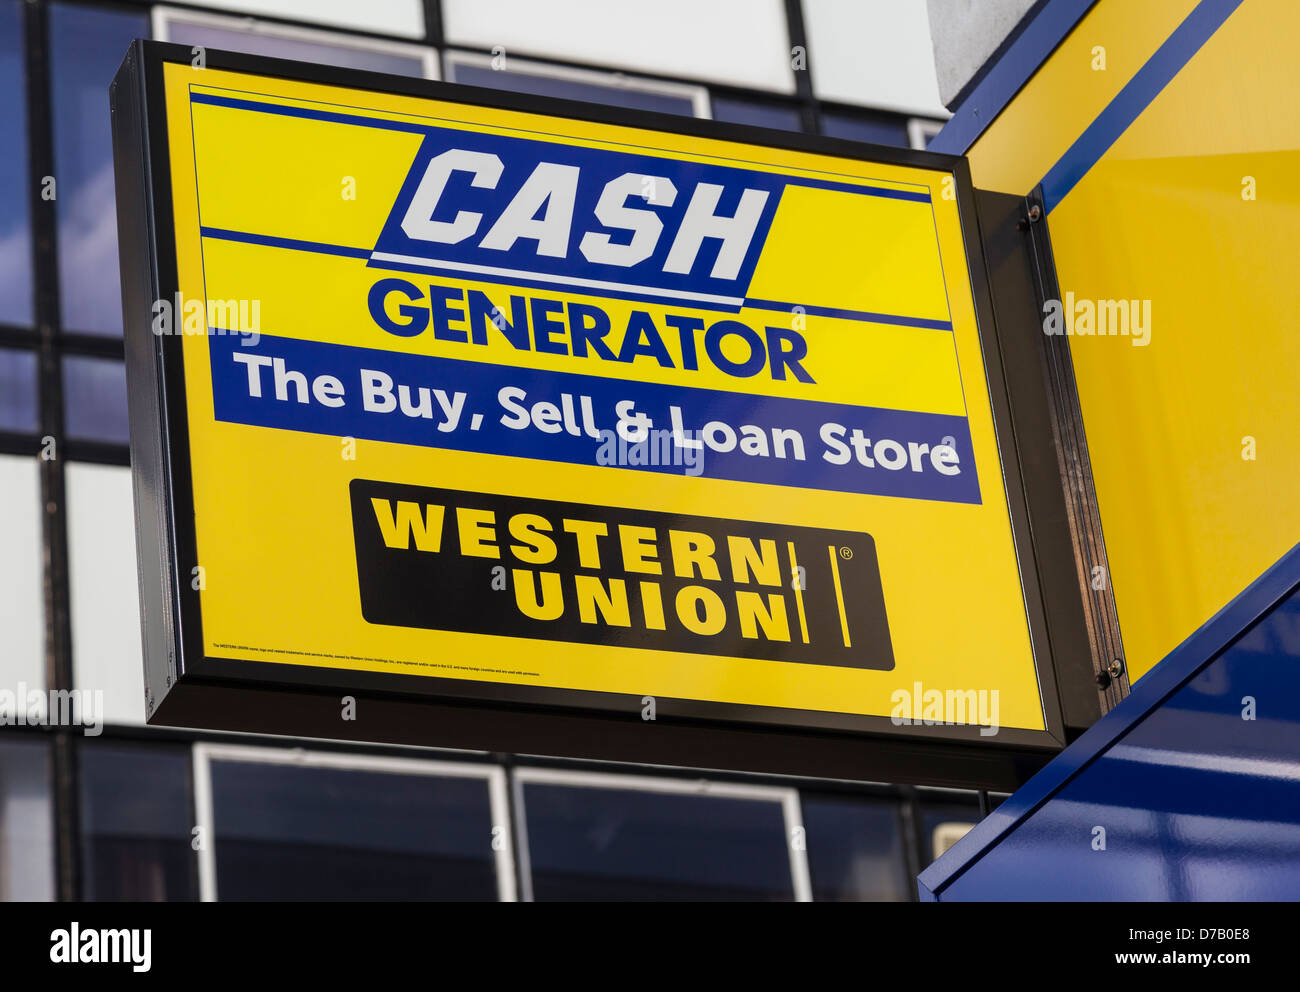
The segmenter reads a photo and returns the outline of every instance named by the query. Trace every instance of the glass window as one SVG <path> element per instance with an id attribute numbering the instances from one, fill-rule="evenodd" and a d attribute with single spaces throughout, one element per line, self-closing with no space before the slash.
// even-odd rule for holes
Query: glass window
<path id="1" fill-rule="evenodd" d="M 23 5 L 17 0 L 0 0 L 0 140 L 6 152 L 0 158 L 0 323 L 30 325 L 33 321 L 33 287 L 30 225 L 25 75 L 23 56 Z"/>
<path id="2" fill-rule="evenodd" d="M 139 724 L 144 722 L 144 687 L 131 473 L 128 468 L 71 462 L 66 469 L 72 645 L 77 688 L 103 691 L 103 720 L 110 724 Z"/>
<path id="3" fill-rule="evenodd" d="M 351 0 L 204 0 L 203 6 L 238 12 L 279 17 L 286 19 L 412 38 L 422 38 L 425 34 L 422 0 L 365 0 L 364 4 Z"/>
<path id="4" fill-rule="evenodd" d="M 54 2 L 49 9 L 57 218 L 61 316 L 64 329 L 104 335 L 121 335 L 121 306 L 108 87 L 133 39 L 150 36 L 147 15 Z"/>
<path id="5" fill-rule="evenodd" d="M 37 359 L 34 351 L 0 349 L 0 430 L 31 433 L 36 431 L 38 424 L 37 393 Z"/>
<path id="6" fill-rule="evenodd" d="M 632 109 L 691 116 L 707 116 L 707 93 L 703 88 L 671 83 L 632 79 L 613 74 L 545 66 L 516 59 L 506 59 L 504 68 L 494 68 L 491 57 L 449 52 L 446 57 L 448 81 L 549 97 L 583 101 Z"/>
<path id="7" fill-rule="evenodd" d="M 191 781 L 191 753 L 187 745 L 141 745 L 83 741 L 80 753 L 85 900 L 182 901 L 197 899 L 197 863 L 192 845 L 194 821 Z"/>
<path id="8" fill-rule="evenodd" d="M 909 144 L 914 149 L 923 150 L 928 149 L 931 143 L 943 129 L 943 122 L 918 118 L 912 118 L 908 124 Z"/>
<path id="9" fill-rule="evenodd" d="M 21 682 L 34 689 L 44 689 L 44 625 L 42 521 L 38 461 L 35 457 L 0 455 L 0 629 L 3 633 L 3 645 L 0 649 L 0 686 L 14 690 Z"/>
<path id="10" fill-rule="evenodd" d="M 607 900 L 701 900 L 788 901 L 795 898 L 783 806 L 775 800 L 700 793 L 693 782 L 683 791 L 648 791 L 636 788 L 560 784 L 525 780 L 522 788 L 533 899 L 538 901 Z"/>
<path id="11" fill-rule="evenodd" d="M 719 95 L 715 93 L 711 97 L 712 116 L 715 120 L 785 130 L 798 131 L 802 129 L 802 117 L 798 107 L 775 103 L 766 103 Z"/>
<path id="12" fill-rule="evenodd" d="M 127 444 L 129 439 L 125 365 L 120 360 L 69 356 L 64 360 L 65 431 L 70 438 Z"/>
<path id="13" fill-rule="evenodd" d="M 643 8 L 597 0 L 442 0 L 444 31 L 448 43 L 523 55 L 536 55 L 567 61 L 786 93 L 794 91 L 784 0 L 661 0 Z"/>
<path id="14" fill-rule="evenodd" d="M 821 117 L 822 132 L 827 136 L 884 145 L 910 147 L 907 118 L 882 115 L 851 114 L 823 110 Z"/>
<path id="15" fill-rule="evenodd" d="M 0 737 L 0 901 L 51 901 L 54 897 L 54 854 L 49 749 L 43 740 L 20 739 L 11 734 Z"/>
<path id="16" fill-rule="evenodd" d="M 223 17 L 158 8 L 155 17 L 155 33 L 160 39 L 189 45 L 416 77 L 436 76 L 436 60 L 431 50 L 408 44 L 356 38 L 351 39 L 328 32 L 266 24 L 248 20 L 240 21 Z"/>
<path id="17" fill-rule="evenodd" d="M 900 806 L 894 800 L 812 795 L 805 793 L 801 799 L 814 900 L 822 901 L 908 901 L 915 885 L 908 876 Z"/>
<path id="18" fill-rule="evenodd" d="M 486 777 L 453 777 L 367 769 L 221 758 L 210 761 L 216 896 L 222 900 L 497 900 L 498 888 L 490 796 Z M 395 770 L 406 763 L 394 759 Z"/>
<path id="19" fill-rule="evenodd" d="M 926 867 L 963 836 L 965 832 L 978 823 L 981 819 L 978 796 L 973 793 L 922 791 L 919 803 L 922 835 L 922 867 Z"/>

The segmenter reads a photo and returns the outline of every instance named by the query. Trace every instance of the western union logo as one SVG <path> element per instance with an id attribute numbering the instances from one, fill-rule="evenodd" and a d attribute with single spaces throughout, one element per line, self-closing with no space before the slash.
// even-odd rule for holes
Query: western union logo
<path id="1" fill-rule="evenodd" d="M 371 623 L 694 653 L 889 670 L 894 664 L 874 543 L 867 534 L 355 480 L 350 487 L 360 593 L 364 618 Z"/>

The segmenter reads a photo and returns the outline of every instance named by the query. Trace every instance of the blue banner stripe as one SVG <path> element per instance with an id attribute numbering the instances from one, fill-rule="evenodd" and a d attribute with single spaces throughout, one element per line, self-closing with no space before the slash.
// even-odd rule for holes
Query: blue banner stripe
<path id="1" fill-rule="evenodd" d="M 677 299 L 669 297 L 579 286 L 520 277 L 491 274 L 471 273 L 439 265 L 433 259 L 427 263 L 411 263 L 388 260 L 372 260 L 370 266 L 382 269 L 415 273 L 439 275 L 464 281 L 472 281 L 560 293 L 568 292 L 605 299 L 612 299 L 665 306 L 672 305 L 732 314 L 738 313 L 740 308 L 733 305 L 703 301 Z"/>
<path id="2" fill-rule="evenodd" d="M 242 243 L 363 259 L 370 259 L 371 249 L 346 247 L 327 243 L 234 231 L 232 230 L 205 226 L 200 229 L 203 237 L 232 241 Z"/>
<path id="3" fill-rule="evenodd" d="M 430 126 L 415 123 L 305 107 L 293 106 L 191 92 L 191 102 L 301 118 L 326 122 L 349 124 L 423 135 L 434 129 Z"/>
<path id="4" fill-rule="evenodd" d="M 823 190 L 867 195 L 923 203 L 931 203 L 931 196 L 928 191 L 924 192 L 880 187 L 866 187 L 853 184 L 786 176 L 786 186 L 808 187 Z"/>
<path id="5" fill-rule="evenodd" d="M 1044 208 L 1049 212 L 1062 200 L 1195 55 L 1240 5 L 1243 0 L 1202 0 L 1048 172 L 1042 181 Z"/>
<path id="6" fill-rule="evenodd" d="M 969 429 L 964 416 L 898 410 L 546 370 L 262 335 L 254 343 L 246 336 L 212 334 L 209 340 L 215 418 L 228 423 L 571 464 L 670 473 L 808 489 L 971 504 L 982 502 Z M 671 452 L 699 451 L 703 458 L 690 473 L 686 458 L 608 460 L 617 439 L 614 431 L 622 418 L 645 417 L 641 425 L 662 433 L 655 442 Z M 704 447 L 689 450 L 666 435 L 677 423 Z M 738 442 L 747 430 L 762 439 L 762 454 Z M 869 447 L 857 458 L 851 449 L 854 434 Z M 315 387 L 324 375 L 337 380 L 326 392 Z M 383 381 L 378 393 L 367 393 L 366 382 Z M 556 422 L 561 409 L 569 410 L 565 425 Z"/>
<path id="7" fill-rule="evenodd" d="M 953 331 L 953 326 L 950 321 L 865 311 L 798 304 L 803 312 L 811 315 L 938 330 Z M 789 313 L 794 312 L 796 304 L 748 298 L 745 301 L 745 306 L 751 308 L 778 311 Z"/>
<path id="8" fill-rule="evenodd" d="M 555 292 L 566 291 L 592 296 L 659 305 L 675 304 L 686 307 L 734 314 L 740 312 L 738 307 L 691 300 L 678 300 L 653 296 L 524 279 L 465 272 L 439 266 L 435 263 L 420 265 L 386 261 L 369 263 L 374 267 L 397 271 L 437 274 L 460 279 Z M 249 244 L 370 260 L 371 250 L 318 242 L 242 232 L 204 226 L 200 233 L 205 237 Z M 804 313 L 820 316 L 902 326 L 951 331 L 953 325 L 948 321 L 891 314 L 798 304 Z M 797 304 L 757 299 L 745 299 L 744 307 L 789 313 L 794 313 Z"/>
<path id="9" fill-rule="evenodd" d="M 436 125 L 393 120 L 361 114 L 288 105 L 201 93 L 191 92 L 191 102 L 335 123 L 349 124 L 425 135 L 444 129 Z M 789 185 L 800 186 L 930 204 L 931 196 L 928 190 L 920 189 L 916 191 L 880 186 L 873 186 L 772 173 Z M 747 166 L 754 170 L 756 163 L 746 162 Z M 719 157 L 720 161 L 736 161 Z"/>

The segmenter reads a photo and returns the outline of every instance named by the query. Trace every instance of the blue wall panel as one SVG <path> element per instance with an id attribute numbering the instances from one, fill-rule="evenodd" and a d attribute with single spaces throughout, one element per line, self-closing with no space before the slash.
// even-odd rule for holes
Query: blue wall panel
<path id="1" fill-rule="evenodd" d="M 942 900 L 1300 900 L 1300 550 L 1298 546 L 1140 681 L 1131 695 L 920 876 L 921 897 Z"/>

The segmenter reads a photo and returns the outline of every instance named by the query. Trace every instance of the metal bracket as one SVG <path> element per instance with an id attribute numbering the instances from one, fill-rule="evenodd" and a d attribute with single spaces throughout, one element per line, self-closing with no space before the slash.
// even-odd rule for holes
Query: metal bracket
<path id="1" fill-rule="evenodd" d="M 1043 358 L 1052 408 L 1052 429 L 1056 444 L 1090 642 L 1093 652 L 1093 664 L 1103 712 L 1107 712 L 1129 693 L 1129 684 L 1105 545 L 1069 342 L 1066 336 L 1042 334 Z M 1024 226 L 1029 242 L 1039 314 L 1049 300 L 1062 299 L 1040 189 L 1036 189 L 1025 201 L 1027 222 Z"/>

